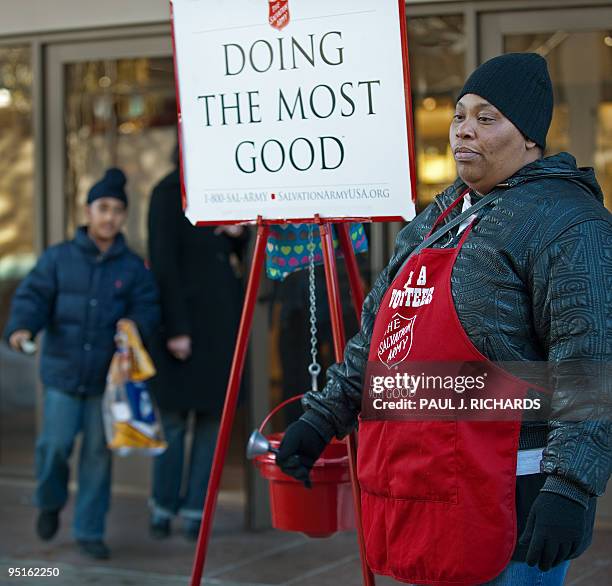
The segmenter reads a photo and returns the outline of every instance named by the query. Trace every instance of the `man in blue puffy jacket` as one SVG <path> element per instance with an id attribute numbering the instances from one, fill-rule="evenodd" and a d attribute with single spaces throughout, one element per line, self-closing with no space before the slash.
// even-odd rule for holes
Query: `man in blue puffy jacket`
<path id="1" fill-rule="evenodd" d="M 79 228 L 74 239 L 51 247 L 45 251 L 35 267 L 18 288 L 12 301 L 11 314 L 3 336 L 15 351 L 33 350 L 32 340 L 41 329 L 45 331 L 41 360 L 41 376 L 44 387 L 44 412 L 42 430 L 36 445 L 36 504 L 39 509 L 37 532 L 41 539 L 50 540 L 59 528 L 59 514 L 68 499 L 69 460 L 76 435 L 82 432 L 73 533 L 83 554 L 98 559 L 108 559 L 109 551 L 103 540 L 106 514 L 109 509 L 111 477 L 111 457 L 105 441 L 101 408 L 106 376 L 115 347 L 114 339 L 117 322 L 123 319 L 132 320 L 145 339 L 159 323 L 158 296 L 154 280 L 141 259 L 128 248 L 121 231 L 127 216 L 126 177 L 120 169 L 109 169 L 103 178 L 89 191 L 86 212 L 88 225 Z"/>

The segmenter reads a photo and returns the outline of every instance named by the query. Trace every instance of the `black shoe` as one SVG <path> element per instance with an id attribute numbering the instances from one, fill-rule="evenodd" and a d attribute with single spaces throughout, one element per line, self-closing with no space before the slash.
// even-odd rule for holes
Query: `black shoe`
<path id="1" fill-rule="evenodd" d="M 59 510 L 40 510 L 37 520 L 36 527 L 37 534 L 41 540 L 47 541 L 52 539 L 58 531 L 59 525 Z"/>
<path id="2" fill-rule="evenodd" d="M 81 553 L 91 558 L 99 560 L 105 560 L 110 558 L 110 553 L 109 549 L 102 540 L 77 540 L 79 547 Z"/>
<path id="3" fill-rule="evenodd" d="M 197 541 L 199 535 L 200 527 L 200 521 L 189 520 L 191 521 L 185 521 L 183 525 L 183 532 L 186 539 L 190 541 Z"/>
<path id="4" fill-rule="evenodd" d="M 150 536 L 154 539 L 164 539 L 169 537 L 171 532 L 171 526 L 169 517 L 162 519 L 155 519 L 150 521 L 149 530 Z"/>

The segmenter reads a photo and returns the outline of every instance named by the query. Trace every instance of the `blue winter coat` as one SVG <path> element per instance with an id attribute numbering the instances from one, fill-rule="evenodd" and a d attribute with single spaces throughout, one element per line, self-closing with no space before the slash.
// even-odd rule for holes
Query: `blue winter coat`
<path id="1" fill-rule="evenodd" d="M 19 286 L 13 298 L 9 320 L 4 333 L 7 340 L 14 331 L 25 328 L 35 335 L 41 330 L 45 329 L 41 359 L 41 377 L 44 385 L 77 394 L 94 395 L 103 394 L 107 371 L 115 348 L 114 339 L 116 323 L 120 318 L 130 318 L 136 323 L 143 338 L 148 337 L 158 325 L 160 318 L 157 289 L 152 275 L 145 266 L 142 259 L 129 250 L 122 235 L 118 235 L 114 243 L 105 253 L 101 253 L 83 227 L 78 229 L 74 240 L 61 243 L 46 250 L 35 267 Z"/>

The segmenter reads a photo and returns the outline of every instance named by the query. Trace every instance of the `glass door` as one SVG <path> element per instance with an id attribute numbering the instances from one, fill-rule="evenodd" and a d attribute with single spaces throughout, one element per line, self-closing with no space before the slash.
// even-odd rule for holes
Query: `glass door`
<path id="1" fill-rule="evenodd" d="M 34 194 L 34 153 L 32 56 L 29 45 L 0 46 L 0 311 L 0 332 L 4 331 L 9 315 L 11 298 L 19 283 L 32 267 L 36 259 L 37 206 Z M 14 353 L 4 344 L 0 342 L 0 473 L 30 474 L 32 470 L 36 421 L 35 413 L 36 395 L 35 357 Z"/>
<path id="2" fill-rule="evenodd" d="M 555 103 L 552 126 L 548 136 L 547 155 L 566 150 L 575 156 L 580 166 L 593 166 L 605 196 L 608 209 L 612 209 L 612 11 L 606 8 L 577 8 L 554 11 L 538 11 L 486 14 L 481 17 L 482 45 L 482 61 L 504 52 L 537 52 L 547 59 L 555 92 Z"/>
<path id="3" fill-rule="evenodd" d="M 102 41 L 59 44 L 48 47 L 46 71 L 46 175 L 47 211 L 46 220 L 48 244 L 72 237 L 76 228 L 84 219 L 83 211 L 89 189 L 111 166 L 121 167 L 128 179 L 126 189 L 130 200 L 128 221 L 125 231 L 130 246 L 144 257 L 146 252 L 148 202 L 153 186 L 173 169 L 173 154 L 176 144 L 176 107 L 174 73 L 170 34 L 156 36 Z M 114 486 L 129 490 L 148 491 L 150 459 L 131 457 L 114 459 Z"/>
<path id="4" fill-rule="evenodd" d="M 50 45 L 46 54 L 46 125 L 46 211 L 47 245 L 72 237 L 77 226 L 83 222 L 83 212 L 89 188 L 112 166 L 120 167 L 126 174 L 128 181 L 126 188 L 130 201 L 128 221 L 125 231 L 129 245 L 142 256 L 146 256 L 147 220 L 150 195 L 154 186 L 174 168 L 173 157 L 177 141 L 176 128 L 177 121 L 174 73 L 171 36 L 169 30 L 156 35 Z M 139 492 L 148 491 L 150 459 L 135 457 L 114 459 L 114 485 Z M 232 453 L 222 488 L 242 490 L 243 461 L 242 457 L 244 441 L 240 440 L 239 450 Z M 263 324 L 253 332 L 254 338 L 263 339 L 267 336 L 267 325 Z"/>

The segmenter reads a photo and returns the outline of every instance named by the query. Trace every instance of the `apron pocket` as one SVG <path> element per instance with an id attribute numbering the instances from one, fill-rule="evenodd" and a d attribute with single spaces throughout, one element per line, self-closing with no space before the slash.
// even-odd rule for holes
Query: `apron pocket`
<path id="1" fill-rule="evenodd" d="M 457 503 L 456 441 L 457 431 L 457 421 L 416 421 L 412 422 L 388 421 L 385 425 L 381 448 L 385 451 L 385 471 L 389 480 L 388 491 L 391 497 L 399 499 L 434 501 Z"/>
<path id="2" fill-rule="evenodd" d="M 357 470 L 360 487 L 362 491 L 381 496 L 389 496 L 388 476 L 385 467 L 386 448 L 385 435 L 385 427 L 388 422 L 382 421 L 363 420 L 359 416 L 357 459 Z"/>

